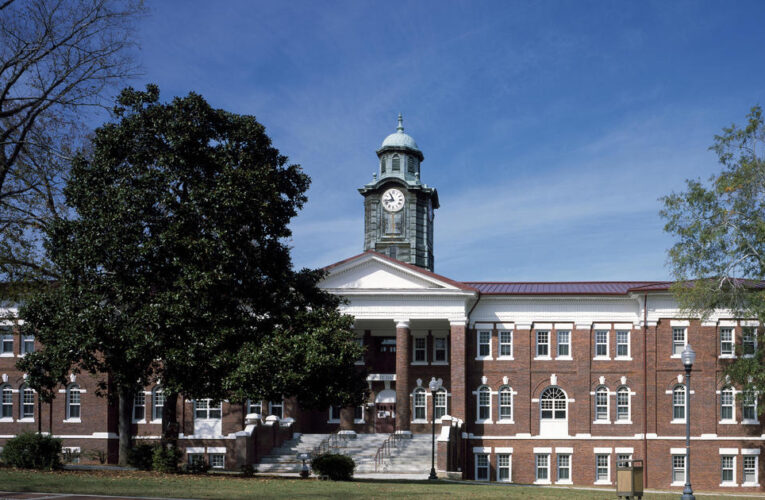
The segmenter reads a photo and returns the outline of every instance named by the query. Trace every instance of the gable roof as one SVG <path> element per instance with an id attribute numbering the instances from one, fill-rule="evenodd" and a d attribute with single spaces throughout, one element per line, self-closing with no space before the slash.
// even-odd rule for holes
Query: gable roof
<path id="1" fill-rule="evenodd" d="M 630 292 L 640 290 L 667 290 L 672 282 L 638 281 L 594 281 L 592 282 L 467 282 L 466 284 L 476 289 L 483 295 L 625 295 Z"/>

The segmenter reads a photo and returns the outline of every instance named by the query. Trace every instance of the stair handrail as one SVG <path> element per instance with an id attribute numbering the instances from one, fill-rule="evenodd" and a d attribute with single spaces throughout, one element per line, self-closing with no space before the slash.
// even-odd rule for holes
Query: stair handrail
<path id="1" fill-rule="evenodd" d="M 322 440 L 319 444 L 311 450 L 310 454 L 312 459 L 317 456 L 326 453 L 333 449 L 337 453 L 342 448 L 347 448 L 347 437 L 343 434 L 339 434 L 339 429 L 332 433 L 326 438 Z"/>
<path id="2" fill-rule="evenodd" d="M 378 472 L 379 469 L 383 464 L 386 458 L 390 459 L 391 455 L 391 447 L 399 448 L 401 441 L 401 435 L 396 432 L 392 432 L 386 439 L 376 452 L 374 461 L 375 463 L 375 472 Z"/>

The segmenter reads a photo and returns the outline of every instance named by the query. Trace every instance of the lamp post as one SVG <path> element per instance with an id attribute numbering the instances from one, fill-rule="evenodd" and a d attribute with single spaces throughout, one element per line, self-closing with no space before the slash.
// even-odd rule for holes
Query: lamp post
<path id="1" fill-rule="evenodd" d="M 685 472 L 686 480 L 681 500 L 695 500 L 692 489 L 690 479 L 690 401 L 690 380 L 692 367 L 696 357 L 696 353 L 688 343 L 680 355 L 685 369 L 686 375 L 685 391 L 686 389 L 685 408 L 686 432 L 686 445 Z"/>
<path id="2" fill-rule="evenodd" d="M 436 417 L 435 413 L 436 409 L 436 393 L 442 386 L 442 379 L 433 377 L 429 383 L 429 388 L 431 392 L 432 400 L 432 465 L 429 477 L 429 480 L 434 480 L 438 479 L 435 468 L 435 425 Z"/>

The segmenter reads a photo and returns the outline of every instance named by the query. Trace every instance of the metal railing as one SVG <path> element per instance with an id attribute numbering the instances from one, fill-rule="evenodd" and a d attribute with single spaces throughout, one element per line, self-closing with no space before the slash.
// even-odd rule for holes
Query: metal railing
<path id="1" fill-rule="evenodd" d="M 317 446 L 313 448 L 310 454 L 312 458 L 325 453 L 342 453 L 342 450 L 347 447 L 347 435 L 339 434 L 339 430 L 331 434 L 323 440 Z"/>
<path id="2" fill-rule="evenodd" d="M 375 455 L 374 461 L 375 465 L 375 472 L 379 472 L 383 468 L 385 460 L 391 458 L 391 454 L 392 448 L 399 448 L 401 440 L 401 435 L 394 432 L 388 436 L 388 437 L 378 449 Z"/>

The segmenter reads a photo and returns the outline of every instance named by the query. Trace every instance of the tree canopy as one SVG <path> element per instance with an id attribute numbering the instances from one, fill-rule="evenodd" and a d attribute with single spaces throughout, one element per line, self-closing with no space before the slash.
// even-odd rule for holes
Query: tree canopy
<path id="1" fill-rule="evenodd" d="M 711 150 L 715 152 L 723 169 L 705 183 L 699 180 L 688 180 L 686 191 L 669 195 L 662 199 L 664 204 L 661 214 L 666 220 L 665 230 L 676 237 L 676 242 L 669 251 L 669 264 L 677 281 L 674 291 L 682 306 L 690 312 L 704 318 L 716 310 L 725 309 L 743 319 L 757 319 L 765 326 L 765 250 L 765 125 L 761 106 L 756 106 L 751 109 L 744 127 L 732 125 L 716 136 Z M 762 337 L 752 357 L 740 356 L 726 368 L 725 373 L 732 381 L 750 391 L 765 387 L 765 367 L 763 363 Z"/>
<path id="2" fill-rule="evenodd" d="M 64 383 L 70 370 L 105 375 L 127 406 L 134 388 L 160 381 L 165 392 L 218 400 L 273 399 L 295 395 L 304 407 L 359 404 L 367 385 L 354 363 L 362 355 L 351 328 L 352 318 L 338 314 L 339 299 L 317 288 L 323 271 L 293 269 L 286 238 L 290 236 L 288 224 L 305 202 L 310 179 L 275 148 L 256 118 L 214 109 L 197 93 L 160 104 L 158 87 L 149 85 L 145 91 L 124 90 L 117 101 L 116 120 L 96 130 L 91 155 L 77 157 L 64 195 L 77 216 L 52 223 L 46 243 L 49 259 L 61 270 L 57 285 L 34 295 L 20 312 L 27 330 L 34 331 L 44 348 L 22 359 L 21 368 L 31 373 L 30 383 L 50 395 L 55 383 Z"/>

